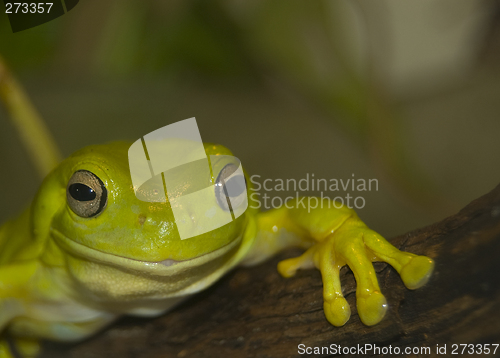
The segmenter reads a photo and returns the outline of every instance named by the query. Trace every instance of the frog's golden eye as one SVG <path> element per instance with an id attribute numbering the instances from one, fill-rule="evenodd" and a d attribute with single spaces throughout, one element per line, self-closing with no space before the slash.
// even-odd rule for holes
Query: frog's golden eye
<path id="1" fill-rule="evenodd" d="M 241 171 L 237 172 L 238 166 L 234 164 L 228 164 L 220 171 L 215 184 L 215 194 L 218 203 L 221 208 L 227 211 L 233 211 L 241 205 L 245 201 L 246 195 L 246 178 L 241 173 Z"/>
<path id="2" fill-rule="evenodd" d="M 79 170 L 73 174 L 68 183 L 67 188 L 67 201 L 69 206 L 74 213 L 81 217 L 88 218 L 96 216 L 102 212 L 106 206 L 107 202 L 107 190 L 100 178 L 91 172 L 84 170 Z"/>

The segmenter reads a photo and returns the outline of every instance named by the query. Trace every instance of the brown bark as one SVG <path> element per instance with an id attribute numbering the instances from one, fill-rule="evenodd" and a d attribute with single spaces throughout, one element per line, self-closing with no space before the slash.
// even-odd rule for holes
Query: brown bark
<path id="1" fill-rule="evenodd" d="M 344 267 L 341 276 L 344 293 L 352 308 L 352 316 L 346 325 L 339 328 L 331 326 L 326 320 L 323 313 L 322 284 L 319 270 L 299 271 L 296 277 L 285 279 L 277 274 L 276 265 L 279 260 L 296 255 L 297 251 L 288 251 L 260 266 L 235 270 L 209 289 L 186 302 L 170 313 L 155 319 L 126 318 L 92 338 L 77 345 L 45 344 L 43 357 L 223 357 L 298 357 L 298 345 L 302 343 L 310 347 L 337 344 L 350 347 L 366 343 L 396 347 L 430 347 L 435 356 L 436 344 L 447 345 L 448 355 L 454 343 L 500 343 L 500 185 L 488 194 L 472 202 L 457 214 L 437 223 L 394 238 L 391 242 L 402 250 L 429 256 L 436 261 L 435 271 L 427 286 L 414 291 L 406 289 L 395 270 L 383 263 L 375 263 L 381 288 L 390 306 L 386 316 L 381 323 L 372 327 L 363 326 L 357 315 L 355 303 L 355 282 L 352 272 Z"/>

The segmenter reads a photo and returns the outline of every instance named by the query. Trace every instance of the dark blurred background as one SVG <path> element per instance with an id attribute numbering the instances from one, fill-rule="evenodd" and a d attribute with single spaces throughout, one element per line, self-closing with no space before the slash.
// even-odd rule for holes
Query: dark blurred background
<path id="1" fill-rule="evenodd" d="M 380 0 L 376 2 L 349 0 L 321 1 L 268 0 L 209 1 L 197 0 L 82 0 L 71 12 L 51 22 L 13 34 L 5 14 L 0 13 L 0 53 L 27 90 L 65 156 L 86 145 L 124 139 L 132 141 L 164 125 L 195 116 L 204 140 L 229 146 L 250 173 L 273 179 L 305 178 L 307 173 L 326 179 L 375 178 L 379 180 L 379 191 L 350 193 L 364 196 L 367 204 L 358 214 L 374 229 L 388 237 L 441 220 L 500 183 L 500 2 L 489 0 Z M 0 105 L 0 222 L 20 212 L 31 200 L 41 181 L 6 113 Z M 328 192 L 331 197 L 346 193 Z M 319 192 L 310 191 L 301 194 L 314 195 Z M 273 192 L 283 197 L 290 193 Z"/>

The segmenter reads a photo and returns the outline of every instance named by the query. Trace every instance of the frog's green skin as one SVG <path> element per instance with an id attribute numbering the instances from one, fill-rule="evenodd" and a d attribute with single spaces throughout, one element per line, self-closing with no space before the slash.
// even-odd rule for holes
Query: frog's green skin
<path id="1" fill-rule="evenodd" d="M 315 267 L 321 270 L 324 286 L 324 308 L 326 317 L 334 326 L 342 326 L 350 318 L 350 308 L 342 294 L 339 278 L 339 269 L 346 264 L 353 270 L 357 283 L 357 305 L 360 318 L 367 325 L 374 325 L 382 319 L 387 309 L 386 301 L 379 288 L 372 261 L 386 261 L 397 270 L 407 288 L 414 289 L 426 283 L 433 269 L 433 261 L 427 257 L 399 251 L 362 222 L 353 210 L 346 207 L 336 208 L 324 198 L 322 207 L 309 210 L 293 201 L 280 208 L 261 213 L 250 207 L 239 218 L 216 230 L 185 240 L 180 240 L 174 225 L 174 218 L 168 204 L 139 201 L 133 191 L 127 157 L 129 143 L 118 143 L 83 148 L 61 163 L 44 181 L 30 207 L 19 217 L 4 224 L 0 229 L 0 329 L 3 339 L 0 345 L 0 358 L 12 357 L 9 347 L 15 345 L 23 356 L 35 356 L 38 350 L 37 339 L 74 340 L 85 338 L 123 314 L 156 315 L 163 313 L 186 297 L 207 287 L 236 265 L 259 263 L 288 246 L 298 246 L 308 250 L 302 256 L 280 262 L 278 270 L 285 277 L 293 276 L 297 269 Z M 98 176 L 108 190 L 107 205 L 99 216 L 88 218 L 79 217 L 68 206 L 66 195 L 68 181 L 77 170 L 87 170 Z M 228 149 L 219 145 L 205 144 L 206 155 L 232 155 Z"/>

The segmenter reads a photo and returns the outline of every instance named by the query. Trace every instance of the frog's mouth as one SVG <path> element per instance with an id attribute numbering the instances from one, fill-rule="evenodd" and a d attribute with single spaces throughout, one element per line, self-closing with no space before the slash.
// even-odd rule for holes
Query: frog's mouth
<path id="1" fill-rule="evenodd" d="M 238 249 L 242 241 L 243 234 L 241 234 L 229 243 L 224 246 L 213 251 L 187 260 L 176 260 L 168 259 L 155 262 L 143 261 L 117 255 L 92 248 L 72 240 L 56 229 L 51 228 L 51 233 L 54 238 L 56 243 L 62 250 L 86 260 L 110 265 L 123 268 L 145 272 L 153 273 L 157 275 L 170 274 L 174 271 L 180 271 L 194 267 L 198 267 L 227 255 L 234 254 Z"/>

